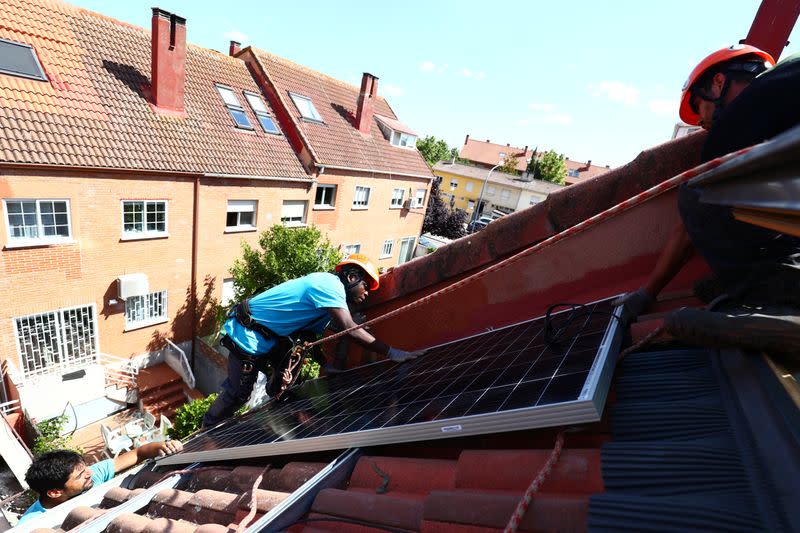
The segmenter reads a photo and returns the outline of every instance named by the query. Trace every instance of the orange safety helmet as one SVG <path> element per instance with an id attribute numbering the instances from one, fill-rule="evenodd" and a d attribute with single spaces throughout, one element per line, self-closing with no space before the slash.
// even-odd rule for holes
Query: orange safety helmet
<path id="1" fill-rule="evenodd" d="M 690 102 L 692 97 L 691 88 L 710 69 L 717 65 L 731 60 L 738 57 L 748 56 L 754 56 L 761 59 L 769 66 L 774 66 L 775 62 L 772 56 L 768 53 L 751 45 L 737 44 L 716 51 L 704 58 L 692 71 L 684 84 L 682 89 L 679 113 L 681 119 L 688 124 L 693 125 L 698 125 L 699 121 L 699 115 L 693 110 Z"/>
<path id="2" fill-rule="evenodd" d="M 368 285 L 370 291 L 374 291 L 378 289 L 380 285 L 379 277 L 380 275 L 377 268 L 366 255 L 357 253 L 349 255 L 339 262 L 335 268 L 336 272 L 340 272 L 343 267 L 347 265 L 354 265 L 358 266 L 364 270 L 369 278 Z"/>

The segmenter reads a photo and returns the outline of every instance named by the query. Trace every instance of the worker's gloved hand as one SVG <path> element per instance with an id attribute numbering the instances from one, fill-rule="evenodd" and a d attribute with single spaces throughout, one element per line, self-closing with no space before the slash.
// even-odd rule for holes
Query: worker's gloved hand
<path id="1" fill-rule="evenodd" d="M 417 358 L 425 353 L 425 350 L 421 350 L 410 352 L 390 347 L 388 354 L 389 359 L 395 362 L 400 363 Z"/>
<path id="2" fill-rule="evenodd" d="M 622 306 L 620 321 L 625 325 L 635 320 L 638 316 L 642 314 L 644 310 L 655 302 L 655 298 L 642 288 L 636 291 L 627 293 L 613 301 L 611 305 L 618 306 Z"/>

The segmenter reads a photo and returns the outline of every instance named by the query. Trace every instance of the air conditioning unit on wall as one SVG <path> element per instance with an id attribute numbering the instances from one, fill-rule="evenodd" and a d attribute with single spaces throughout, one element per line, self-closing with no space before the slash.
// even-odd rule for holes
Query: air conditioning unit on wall
<path id="1" fill-rule="evenodd" d="M 147 275 L 143 273 L 130 274 L 120 275 L 117 280 L 118 288 L 118 298 L 124 300 L 130 297 L 145 295 L 149 293 L 149 283 Z"/>
<path id="2" fill-rule="evenodd" d="M 411 209 L 412 205 L 412 199 L 408 198 L 410 199 L 406 199 L 403 204 L 403 209 Z"/>

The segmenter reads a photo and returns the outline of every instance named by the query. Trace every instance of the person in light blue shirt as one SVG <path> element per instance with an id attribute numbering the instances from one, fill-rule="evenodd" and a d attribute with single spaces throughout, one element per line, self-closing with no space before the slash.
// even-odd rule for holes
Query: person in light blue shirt
<path id="1" fill-rule="evenodd" d="M 360 304 L 365 301 L 369 292 L 379 289 L 379 272 L 370 259 L 361 254 L 351 254 L 337 265 L 335 274 L 318 272 L 285 282 L 255 296 L 234 307 L 223 327 L 223 336 L 220 342 L 230 353 L 227 378 L 222 385 L 222 390 L 204 417 L 203 427 L 212 427 L 231 416 L 247 401 L 257 380 L 259 372 L 269 373 L 273 376 L 266 390 L 269 395 L 274 397 L 282 383 L 282 376 L 287 364 L 291 341 L 304 334 L 319 335 L 330 323 L 343 330 L 356 325 L 349 311 L 348 303 Z M 392 361 L 401 362 L 418 357 L 422 352 L 409 352 L 388 346 L 363 329 L 357 329 L 350 333 L 351 338 L 371 350 L 389 357 Z"/>
<path id="2" fill-rule="evenodd" d="M 28 469 L 25 478 L 30 488 L 38 493 L 39 499 L 20 517 L 18 524 L 23 523 L 72 498 L 95 486 L 111 480 L 116 474 L 133 466 L 144 460 L 180 452 L 183 448 L 180 441 L 151 442 L 133 450 L 121 454 L 114 459 L 109 459 L 87 466 L 82 456 L 73 450 L 58 450 L 45 453 L 36 458 Z"/>

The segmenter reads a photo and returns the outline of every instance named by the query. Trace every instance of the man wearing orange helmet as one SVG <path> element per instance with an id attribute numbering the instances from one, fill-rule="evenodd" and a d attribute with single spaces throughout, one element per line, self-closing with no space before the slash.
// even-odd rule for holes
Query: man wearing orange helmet
<path id="1" fill-rule="evenodd" d="M 735 45 L 717 51 L 704 58 L 692 72 L 683 87 L 679 112 L 683 121 L 709 130 L 700 156 L 703 162 L 771 138 L 800 123 L 800 56 L 796 54 L 785 59 L 777 65 L 768 53 L 749 45 Z M 800 242 L 796 238 L 738 221 L 734 217 L 730 208 L 700 202 L 700 190 L 683 185 L 679 188 L 678 203 L 681 221 L 673 230 L 665 248 L 645 285 L 620 299 L 625 320 L 632 320 L 652 303 L 658 294 L 686 263 L 694 250 L 700 253 L 712 269 L 723 291 L 754 295 L 756 300 L 766 300 L 783 304 L 785 299 L 797 297 L 798 290 L 784 292 L 768 287 L 757 290 L 752 289 L 753 280 L 758 277 L 760 282 L 782 287 L 799 285 L 797 260 L 800 255 Z M 692 316 L 695 323 L 708 317 Z M 707 315 L 716 321 L 721 314 Z"/>
<path id="2" fill-rule="evenodd" d="M 279 390 L 282 374 L 289 360 L 288 355 L 294 341 L 306 335 L 321 334 L 330 322 L 339 329 L 346 329 L 356 325 L 347 305 L 364 303 L 370 291 L 378 290 L 380 282 L 378 268 L 363 254 L 351 254 L 336 265 L 336 274 L 317 272 L 277 285 L 235 306 L 223 327 L 223 336 L 220 343 L 229 350 L 228 376 L 222 385 L 222 391 L 204 417 L 203 427 L 211 427 L 231 416 L 248 400 L 260 372 L 267 373 L 267 366 L 271 367 L 272 378 L 266 391 L 272 396 Z M 407 352 L 387 345 L 363 329 L 356 329 L 349 336 L 372 351 L 385 355 L 391 360 L 400 363 L 414 358 L 424 352 Z"/>

